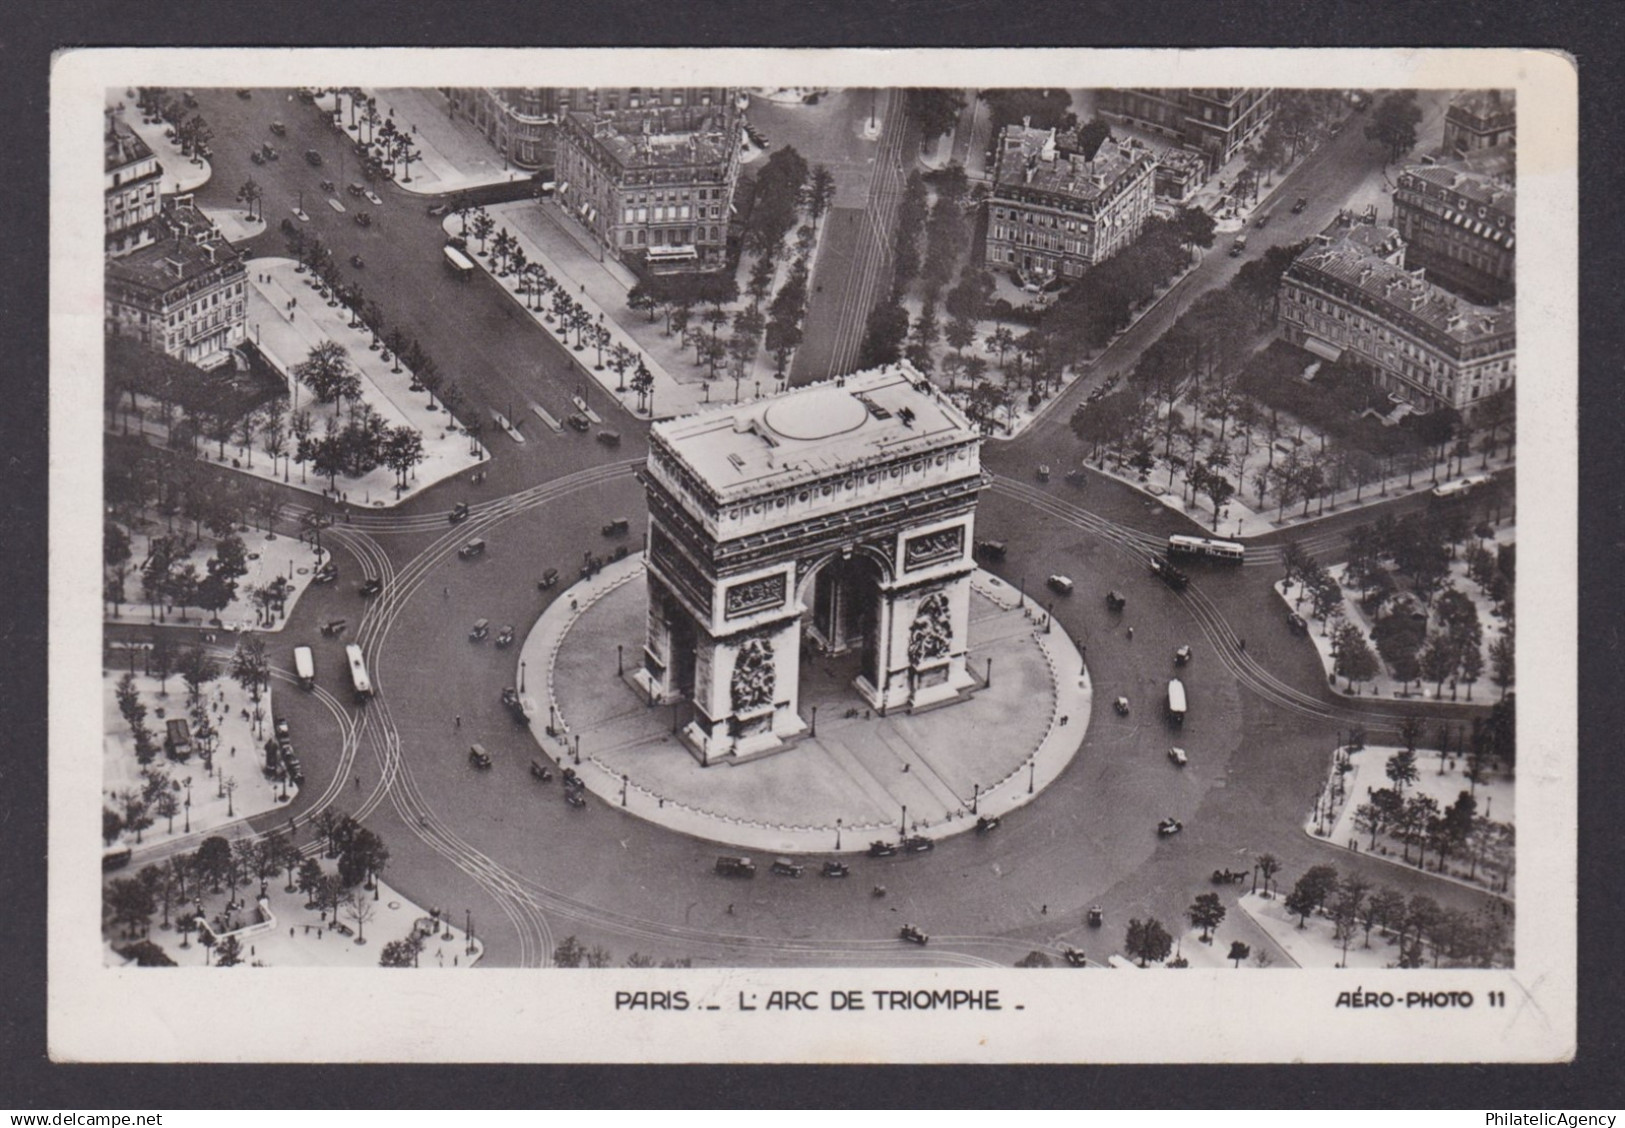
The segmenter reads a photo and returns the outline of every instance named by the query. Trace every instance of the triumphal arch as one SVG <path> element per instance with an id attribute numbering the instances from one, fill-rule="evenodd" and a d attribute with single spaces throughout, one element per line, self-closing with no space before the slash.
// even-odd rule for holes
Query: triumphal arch
<path id="1" fill-rule="evenodd" d="M 980 435 L 963 413 L 906 362 L 657 424 L 644 477 L 650 516 L 647 562 L 648 627 L 642 666 L 635 675 L 651 702 L 692 701 L 694 716 L 683 737 L 701 763 L 736 760 L 777 749 L 807 728 L 797 706 L 802 656 L 814 652 L 860 656 L 853 687 L 868 706 L 883 712 L 945 704 L 968 695 L 974 684 L 966 663 L 976 501 L 985 484 L 979 458 Z"/>

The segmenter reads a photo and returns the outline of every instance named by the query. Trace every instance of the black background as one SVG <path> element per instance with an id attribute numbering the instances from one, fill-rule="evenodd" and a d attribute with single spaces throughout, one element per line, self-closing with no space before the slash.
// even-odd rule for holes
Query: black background
<path id="1" fill-rule="evenodd" d="M 668 1107 L 1300 1108 L 1414 1107 L 1547 1110 L 1621 1107 L 1625 1061 L 1620 1052 L 1622 852 L 1620 599 L 1621 551 L 1621 224 L 1621 10 L 1605 3 L 1145 3 L 868 0 L 767 5 L 749 0 L 455 3 L 332 0 L 323 4 L 220 0 L 205 4 L 92 0 L 50 8 L 14 0 L 0 26 L 5 129 L 0 135 L 0 222 L 5 225 L 0 437 L 0 921 L 0 1108 L 22 1110 L 205 1108 Z M 1545 1066 L 788 1067 L 78 1066 L 52 1064 L 45 1055 L 47 453 L 46 443 L 48 297 L 39 280 L 48 274 L 48 95 L 51 52 L 74 46 L 235 46 L 275 46 L 1483 46 L 1555 48 L 1574 55 L 1580 77 L 1581 168 L 1580 601 L 1579 1055 L 1572 1064 Z M 1542 380 L 1539 357 L 1523 357 L 1521 381 Z"/>

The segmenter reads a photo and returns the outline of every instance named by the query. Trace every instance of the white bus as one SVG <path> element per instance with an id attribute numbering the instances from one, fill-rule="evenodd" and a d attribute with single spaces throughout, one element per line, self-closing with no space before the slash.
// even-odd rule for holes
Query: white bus
<path id="1" fill-rule="evenodd" d="M 312 649 L 307 646 L 296 646 L 293 653 L 296 674 L 303 689 L 312 690 L 315 684 L 315 669 Z"/>
<path id="2" fill-rule="evenodd" d="M 1187 706 L 1185 691 L 1182 681 L 1176 678 L 1169 682 L 1167 694 L 1167 708 L 1170 719 L 1176 724 L 1182 724 L 1186 712 Z"/>
<path id="3" fill-rule="evenodd" d="M 475 268 L 473 263 L 460 249 L 447 244 L 443 249 L 444 256 L 448 266 L 457 277 L 465 279 L 472 275 Z"/>
<path id="4" fill-rule="evenodd" d="M 1490 479 L 1487 475 L 1480 474 L 1467 476 L 1459 479 L 1441 484 L 1430 492 L 1436 498 L 1445 498 L 1465 496 L 1477 487 L 1488 483 Z"/>
<path id="5" fill-rule="evenodd" d="M 373 692 L 360 646 L 350 643 L 345 648 L 355 700 L 358 704 L 367 701 Z"/>
<path id="6" fill-rule="evenodd" d="M 1194 556 L 1223 561 L 1241 563 L 1245 554 L 1245 547 L 1238 542 L 1218 540 L 1207 538 L 1178 535 L 1171 535 L 1168 540 L 1168 552 L 1170 556 L 1179 555 Z"/>

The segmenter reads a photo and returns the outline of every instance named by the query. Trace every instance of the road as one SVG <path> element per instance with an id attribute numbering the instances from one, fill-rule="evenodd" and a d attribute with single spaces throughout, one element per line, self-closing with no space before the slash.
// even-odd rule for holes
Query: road
<path id="1" fill-rule="evenodd" d="M 1028 482 L 1040 452 L 1076 454 L 1062 404 L 1025 437 L 984 453 L 997 477 L 979 509 L 980 534 L 1008 541 L 1006 562 L 995 569 L 1036 595 L 1046 574 L 1063 572 L 1078 588 L 1054 607 L 1057 623 L 1085 647 L 1099 701 L 1128 696 L 1127 719 L 1098 708 L 1073 766 L 1030 808 L 1012 815 L 997 833 L 945 841 L 931 856 L 861 861 L 847 880 L 729 882 L 711 873 L 712 845 L 663 830 L 592 798 L 580 812 L 562 804 L 557 787 L 535 783 L 527 765 L 539 754 L 531 734 L 516 728 L 498 701 L 516 679 L 511 657 L 467 638 L 469 623 L 483 617 L 525 632 L 566 586 L 539 592 L 536 579 L 557 566 L 568 581 L 583 555 L 610 545 L 598 530 L 607 516 L 641 517 L 642 427 L 617 451 L 528 425 L 528 443 L 494 436 L 490 476 L 482 487 L 450 483 L 388 514 L 365 512 L 323 534 L 347 572 L 384 578 L 385 592 L 368 605 L 349 585 L 322 588 L 303 596 L 270 652 L 279 665 L 298 641 L 318 646 L 319 688 L 313 695 L 279 684 L 277 711 L 289 717 L 309 781 L 290 809 L 250 820 L 270 830 L 326 806 L 362 815 L 387 840 L 390 881 L 407 896 L 475 919 L 493 967 L 542 965 L 563 936 L 606 947 L 618 964 L 634 952 L 700 964 L 1009 964 L 1069 941 L 1100 955 L 1119 947 L 1128 916 L 1153 914 L 1173 926 L 1214 868 L 1249 868 L 1252 855 L 1269 850 L 1285 863 L 1285 881 L 1312 863 L 1331 865 L 1473 909 L 1482 895 L 1328 847 L 1299 829 L 1339 732 L 1363 724 L 1375 735 L 1403 706 L 1329 693 L 1313 648 L 1285 628 L 1265 554 L 1257 567 L 1196 572 L 1190 590 L 1178 595 L 1155 582 L 1144 567 L 1149 549 L 1185 521 L 1121 484 L 1095 479 L 1085 492 L 1061 483 L 1041 488 Z M 574 356 L 510 313 L 513 300 L 488 282 L 456 284 L 439 270 L 440 229 L 421 202 L 383 184 L 374 227 L 364 231 L 330 208 L 310 205 L 321 173 L 298 156 L 307 147 L 335 153 L 338 135 L 308 106 L 200 92 L 218 137 L 261 138 L 272 115 L 289 126 L 281 162 L 240 168 L 217 141 L 216 179 L 202 193 L 205 202 L 228 203 L 250 173 L 264 185 L 273 229 L 254 250 L 281 254 L 274 226 L 302 188 L 311 226 L 347 257 L 367 258 L 364 285 L 393 323 L 407 324 L 475 405 L 520 415 L 531 400 L 565 414 Z M 1314 202 L 1297 222 L 1275 221 L 1270 238 L 1287 242 L 1330 221 L 1340 170 L 1368 176 L 1373 159 L 1349 129 L 1280 187 Z M 1096 368 L 1127 364 L 1203 286 L 1222 284 L 1240 266 L 1214 254 Z M 852 253 L 841 282 L 843 300 L 819 309 L 818 335 L 833 358 L 856 346 L 850 318 L 830 326 L 824 310 L 858 308 L 884 277 L 879 254 Z M 1174 648 L 1191 643 L 1197 656 L 1182 674 L 1192 699 L 1189 719 L 1176 734 L 1160 717 Z M 341 675 L 341 641 L 358 641 L 367 651 L 376 699 L 355 706 Z M 889 224 L 894 178 L 882 177 L 862 211 L 866 222 Z M 1334 538 L 1371 513 L 1339 515 L 1314 528 L 1316 538 Z M 315 625 L 340 616 L 353 625 L 347 640 L 318 640 Z M 901 921 L 917 923 L 934 937 L 927 949 L 895 939 Z M 467 767 L 467 744 L 480 741 L 494 757 L 491 772 Z M 460 561 L 455 547 L 473 535 L 488 540 L 489 552 Z M 1082 924 L 1089 904 L 1102 904 L 1107 928 L 1095 936 Z M 1129 597 L 1120 617 L 1104 609 L 1104 591 L 1115 588 Z M 446 522 L 454 499 L 475 507 L 466 525 Z M 1187 830 L 1158 839 L 1158 817 L 1179 817 Z M 1225 935 L 1261 941 L 1233 912 Z M 1192 756 L 1182 771 L 1165 756 L 1176 739 Z M 901 146 L 895 107 L 887 107 L 886 137 Z"/>

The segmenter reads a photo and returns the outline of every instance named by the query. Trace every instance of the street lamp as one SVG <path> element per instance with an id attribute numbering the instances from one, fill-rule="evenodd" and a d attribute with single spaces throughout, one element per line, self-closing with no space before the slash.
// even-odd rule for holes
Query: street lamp
<path id="1" fill-rule="evenodd" d="M 1029 761 L 1029 795 L 1034 794 L 1035 780 L 1036 758 Z"/>
<path id="2" fill-rule="evenodd" d="M 900 836 L 906 836 L 907 832 L 907 807 L 904 803 L 901 808 Z"/>
<path id="3" fill-rule="evenodd" d="M 184 833 L 190 833 L 189 813 L 192 802 L 191 795 L 192 779 L 189 775 L 183 781 L 187 790 L 187 794 L 184 805 L 185 807 L 185 824 Z"/>
<path id="4" fill-rule="evenodd" d="M 519 692 L 523 695 L 526 691 L 526 683 L 525 679 L 526 667 L 526 662 L 522 659 L 520 665 L 520 673 Z"/>
<path id="5" fill-rule="evenodd" d="M 580 763 L 580 733 L 574 735 L 574 762 L 578 767 Z"/>
<path id="6" fill-rule="evenodd" d="M 811 707 L 811 722 L 809 736 L 816 739 L 816 728 L 817 706 L 815 705 Z"/>
<path id="7" fill-rule="evenodd" d="M 621 805 L 625 808 L 627 805 L 627 797 L 629 780 L 629 776 L 623 772 L 622 781 Z"/>
<path id="8" fill-rule="evenodd" d="M 623 650 L 624 648 L 622 644 L 617 644 L 617 677 L 623 677 L 624 673 Z"/>
<path id="9" fill-rule="evenodd" d="M 836 829 L 835 848 L 838 852 L 841 848 L 841 840 L 842 820 L 839 816 L 836 821 Z"/>
<path id="10" fill-rule="evenodd" d="M 465 939 L 466 943 L 465 954 L 472 954 L 474 947 L 474 937 L 472 925 L 471 909 L 465 908 Z"/>
<path id="11" fill-rule="evenodd" d="M 979 782 L 972 785 L 974 788 L 973 795 L 972 814 L 978 814 L 979 796 Z"/>

